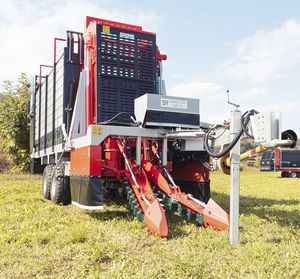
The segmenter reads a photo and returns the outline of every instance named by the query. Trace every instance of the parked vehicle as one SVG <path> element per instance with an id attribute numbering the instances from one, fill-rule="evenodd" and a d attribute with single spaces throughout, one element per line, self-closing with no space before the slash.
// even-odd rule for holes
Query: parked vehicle
<path id="1" fill-rule="evenodd" d="M 263 153 L 260 164 L 260 170 L 263 171 L 281 171 L 281 177 L 289 177 L 294 178 L 299 177 L 300 179 L 300 150 L 296 149 L 278 149 L 275 151 L 267 151 Z"/>
<path id="2" fill-rule="evenodd" d="M 275 159 L 276 169 L 281 172 L 281 176 L 283 177 L 287 177 L 296 178 L 296 177 L 300 178 L 300 150 L 292 149 L 283 149 L 281 150 L 279 149 L 275 151 Z"/>
<path id="3" fill-rule="evenodd" d="M 271 150 L 272 151 L 267 151 L 263 153 L 260 162 L 260 171 L 275 171 L 275 155 L 273 151 Z"/>

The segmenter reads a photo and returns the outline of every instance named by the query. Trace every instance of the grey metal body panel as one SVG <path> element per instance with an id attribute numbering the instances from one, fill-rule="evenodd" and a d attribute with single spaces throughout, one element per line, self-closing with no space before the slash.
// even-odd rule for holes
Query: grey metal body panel
<path id="1" fill-rule="evenodd" d="M 181 139 L 183 140 L 187 139 L 186 148 L 190 148 L 187 146 L 189 143 L 189 139 L 193 138 L 199 140 L 200 144 L 198 144 L 199 148 L 198 151 L 203 151 L 204 149 L 203 142 L 204 132 L 197 130 L 186 130 L 179 133 L 173 132 L 169 129 L 160 129 L 136 127 L 117 126 L 105 125 L 90 125 L 85 136 L 69 141 L 69 147 L 78 148 L 91 145 L 98 145 L 102 142 L 109 136 L 116 136 L 139 137 L 163 139 L 166 138 L 170 140 L 177 139 Z M 95 126 L 101 128 L 101 134 L 93 134 L 92 130 Z M 195 148 L 195 144 L 193 141 L 192 144 L 193 148 Z"/>

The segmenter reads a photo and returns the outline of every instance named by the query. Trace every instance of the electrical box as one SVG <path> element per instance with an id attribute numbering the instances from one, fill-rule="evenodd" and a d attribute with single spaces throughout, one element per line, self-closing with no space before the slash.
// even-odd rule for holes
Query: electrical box
<path id="1" fill-rule="evenodd" d="M 250 117 L 253 131 L 254 139 L 257 143 L 260 143 L 269 142 L 273 140 L 280 140 L 281 138 L 281 127 L 282 123 L 281 116 L 281 112 L 266 111 L 257 114 Z"/>
<path id="2" fill-rule="evenodd" d="M 178 128 L 176 127 L 185 128 L 199 128 L 200 124 L 199 103 L 199 99 L 195 99 L 160 95 L 150 94 L 146 94 L 134 100 L 134 108 L 136 120 L 142 123 L 144 127 L 163 127 Z"/>
<path id="3" fill-rule="evenodd" d="M 204 138 L 202 137 L 200 138 L 194 138 L 186 139 L 182 140 L 180 147 L 180 150 L 183 151 L 203 151 L 205 150 L 204 145 Z"/>

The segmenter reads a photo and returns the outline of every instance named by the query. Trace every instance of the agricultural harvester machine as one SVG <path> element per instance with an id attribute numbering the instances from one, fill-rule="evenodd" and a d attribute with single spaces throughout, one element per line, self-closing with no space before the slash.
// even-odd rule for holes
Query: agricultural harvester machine
<path id="1" fill-rule="evenodd" d="M 32 171 L 43 170 L 42 190 L 44 198 L 51 199 L 54 203 L 67 205 L 71 203 L 88 210 L 102 209 L 105 194 L 126 196 L 133 212 L 137 219 L 145 223 L 150 232 L 161 237 L 167 237 L 168 231 L 165 209 L 173 209 L 204 227 L 210 227 L 217 230 L 226 230 L 230 224 L 228 215 L 210 196 L 210 181 L 209 176 L 211 169 L 210 156 L 222 158 L 222 166 L 228 171 L 229 162 L 225 157 L 244 133 L 249 133 L 249 123 L 252 118 L 256 124 L 260 122 L 258 113 L 252 109 L 243 115 L 241 128 L 233 139 L 229 137 L 229 124 L 210 127 L 201 125 L 200 119 L 199 100 L 183 97 L 172 97 L 166 95 L 162 72 L 162 63 L 167 57 L 158 50 L 155 33 L 144 31 L 141 27 L 87 16 L 84 34 L 67 30 L 67 38 L 54 38 L 54 64 L 40 66 L 40 74 L 36 77 L 32 92 L 29 116 L 31 131 Z M 277 138 L 277 144 L 290 145 L 290 139 L 282 141 L 277 133 L 272 139 Z M 213 145 L 225 144 L 220 152 L 214 154 Z M 57 49 L 60 44 L 64 44 L 63 53 L 59 56 Z M 278 117 L 270 114 L 274 119 L 278 122 Z M 220 131 L 221 126 L 226 133 Z"/>

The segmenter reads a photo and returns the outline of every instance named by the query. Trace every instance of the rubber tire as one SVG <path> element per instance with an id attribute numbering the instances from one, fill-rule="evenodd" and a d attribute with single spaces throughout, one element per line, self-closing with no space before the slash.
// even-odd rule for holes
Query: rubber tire
<path id="1" fill-rule="evenodd" d="M 284 178 L 288 177 L 288 173 L 286 172 L 281 172 L 281 177 Z"/>
<path id="2" fill-rule="evenodd" d="M 126 193 L 124 188 L 103 188 L 104 199 L 108 201 L 109 200 L 116 200 L 114 201 L 121 200 L 126 200 Z"/>
<path id="3" fill-rule="evenodd" d="M 67 205 L 71 203 L 70 182 L 69 177 L 64 175 L 64 165 L 62 164 L 58 164 L 53 170 L 53 177 L 51 182 L 50 193 L 51 201 L 56 204 L 58 204 Z"/>
<path id="4" fill-rule="evenodd" d="M 42 194 L 45 199 L 50 200 L 50 191 L 52 179 L 53 169 L 53 165 L 46 165 L 46 167 L 44 168 L 42 180 Z"/>
<path id="5" fill-rule="evenodd" d="M 290 175 L 291 178 L 297 178 L 297 173 L 295 172 L 291 172 Z"/>
<path id="6" fill-rule="evenodd" d="M 41 164 L 41 160 L 39 159 L 32 159 L 30 163 L 30 173 L 38 173 L 42 174 L 44 170 L 44 166 Z"/>

